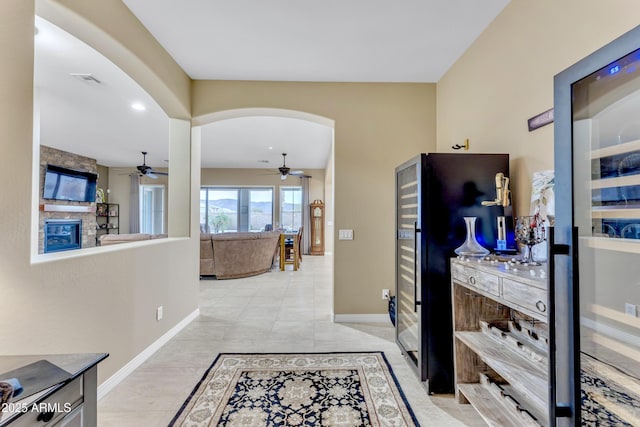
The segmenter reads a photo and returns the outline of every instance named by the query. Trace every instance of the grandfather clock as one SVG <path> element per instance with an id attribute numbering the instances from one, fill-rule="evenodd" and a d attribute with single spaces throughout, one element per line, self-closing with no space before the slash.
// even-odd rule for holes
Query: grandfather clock
<path id="1" fill-rule="evenodd" d="M 310 255 L 324 255 L 324 203 L 320 200 L 315 200 L 310 204 L 311 224 L 311 238 Z"/>

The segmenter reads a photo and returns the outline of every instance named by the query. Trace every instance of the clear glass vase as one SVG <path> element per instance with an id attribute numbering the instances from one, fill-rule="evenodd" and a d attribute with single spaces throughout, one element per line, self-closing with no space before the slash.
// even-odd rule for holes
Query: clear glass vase
<path id="1" fill-rule="evenodd" d="M 489 250 L 485 248 L 476 240 L 475 225 L 477 217 L 464 217 L 466 228 L 466 241 L 453 251 L 458 255 L 464 257 L 483 257 L 489 254 Z"/>

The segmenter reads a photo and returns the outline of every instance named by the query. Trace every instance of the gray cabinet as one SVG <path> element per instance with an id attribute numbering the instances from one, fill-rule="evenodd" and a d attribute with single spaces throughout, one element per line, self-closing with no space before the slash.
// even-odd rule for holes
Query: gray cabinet
<path id="1" fill-rule="evenodd" d="M 68 379 L 53 385 L 45 384 L 44 389 L 22 399 L 18 397 L 6 404 L 1 413 L 0 426 L 23 427 L 38 425 L 47 426 L 64 426 L 95 427 L 97 423 L 97 375 L 98 363 L 106 358 L 108 354 L 72 354 L 68 355 L 19 356 L 0 356 L 0 378 L 5 379 L 5 373 L 10 373 L 10 376 L 18 378 L 26 390 L 30 382 L 37 382 L 47 375 L 46 371 L 41 375 L 30 373 L 21 378 L 20 372 L 22 368 L 39 361 L 45 360 L 68 373 Z"/>
<path id="2" fill-rule="evenodd" d="M 451 263 L 452 279 L 452 303 L 453 307 L 455 392 L 459 403 L 470 403 L 490 426 L 548 426 L 548 338 L 546 270 L 542 267 L 530 267 L 500 262 L 453 259 Z"/>

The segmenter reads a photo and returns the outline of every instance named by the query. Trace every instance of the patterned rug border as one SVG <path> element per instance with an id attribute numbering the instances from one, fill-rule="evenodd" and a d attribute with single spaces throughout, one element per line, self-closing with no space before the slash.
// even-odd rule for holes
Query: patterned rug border
<path id="1" fill-rule="evenodd" d="M 416 427 L 421 427 L 409 402 L 406 397 L 404 392 L 384 352 L 382 351 L 335 351 L 333 352 L 267 352 L 263 353 L 247 352 L 218 353 L 211 364 L 204 373 L 169 424 L 168 427 L 174 426 L 197 392 L 202 384 L 207 378 L 210 372 L 221 357 L 228 356 L 255 356 L 278 355 L 285 355 L 289 356 L 294 355 L 321 355 L 325 354 L 329 355 L 334 354 L 371 354 L 380 355 L 384 361 L 391 377 L 406 408 L 410 416 Z"/>

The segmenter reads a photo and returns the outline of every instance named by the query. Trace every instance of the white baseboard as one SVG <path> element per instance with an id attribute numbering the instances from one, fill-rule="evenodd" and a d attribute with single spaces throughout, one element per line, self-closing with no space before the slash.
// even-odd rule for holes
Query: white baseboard
<path id="1" fill-rule="evenodd" d="M 186 317 L 135 357 L 99 386 L 97 392 L 97 399 L 99 400 L 105 396 L 122 381 L 136 369 L 140 366 L 158 350 L 190 323 L 200 315 L 199 308 Z"/>
<path id="2" fill-rule="evenodd" d="M 390 319 L 388 314 L 334 314 L 333 319 L 334 323 L 390 323 Z"/>

